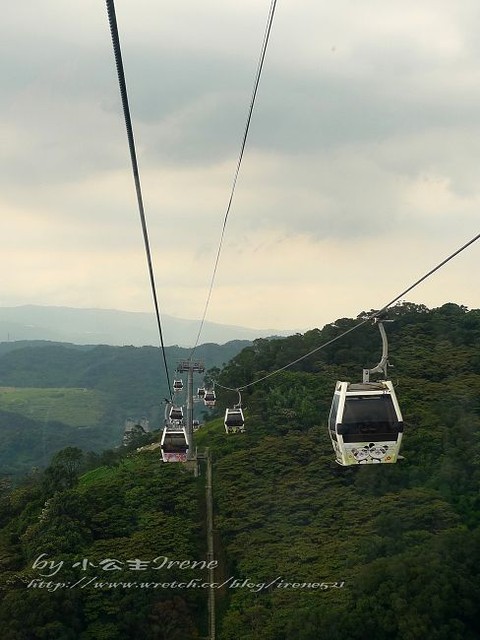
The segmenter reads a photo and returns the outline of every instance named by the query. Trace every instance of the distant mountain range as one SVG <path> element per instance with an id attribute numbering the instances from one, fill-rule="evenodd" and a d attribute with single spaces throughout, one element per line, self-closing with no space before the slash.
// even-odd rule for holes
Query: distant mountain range
<path id="1" fill-rule="evenodd" d="M 136 346 L 159 345 L 159 338 L 154 313 L 98 309 L 89 309 L 49 306 L 26 305 L 14 307 L 0 307 L 0 342 L 27 340 L 43 340 L 65 342 L 83 345 L 88 344 L 103 344 L 116 346 L 129 345 Z M 251 340 L 264 337 L 292 335 L 293 331 L 264 330 L 205 322 L 199 342 L 222 344 L 234 340 Z M 199 321 L 178 318 L 162 314 L 162 325 L 164 341 L 167 346 L 176 345 L 186 347 L 193 346 L 200 326 Z"/>

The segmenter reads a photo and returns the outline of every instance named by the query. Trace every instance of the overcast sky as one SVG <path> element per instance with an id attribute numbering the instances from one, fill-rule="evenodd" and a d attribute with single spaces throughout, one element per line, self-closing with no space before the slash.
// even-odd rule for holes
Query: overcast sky
<path id="1" fill-rule="evenodd" d="M 306 330 L 383 305 L 479 232 L 480 192 L 480 7 L 478 0 L 336 0 L 279 0 L 207 320 L 258 328 Z M 151 294 L 105 4 L 99 0 L 26 0 L 3 3 L 0 27 L 0 133 L 1 272 L 0 306 L 31 304 L 152 311 Z M 161 308 L 165 314 L 198 319 L 203 311 L 250 101 L 270 0 L 115 0 L 146 211 Z M 480 308 L 478 277 L 480 240 L 409 295 L 407 299 L 434 307 L 449 301 Z"/>

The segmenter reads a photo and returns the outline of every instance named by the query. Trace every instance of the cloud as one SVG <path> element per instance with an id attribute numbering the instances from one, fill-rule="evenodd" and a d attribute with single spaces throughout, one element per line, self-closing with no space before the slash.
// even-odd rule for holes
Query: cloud
<path id="1" fill-rule="evenodd" d="M 360 4 L 345 0 L 322 6 L 313 0 L 278 5 L 247 144 L 228 223 L 209 320 L 277 328 L 307 327 L 380 305 L 477 232 L 480 197 L 478 174 L 480 93 L 479 46 L 476 31 L 480 8 L 473 0 L 449 1 L 411 0 L 391 4 L 369 0 Z M 0 72 L 2 76 L 0 174 L 3 240 L 0 267 L 11 277 L 1 286 L 7 302 L 111 307 L 150 310 L 151 302 L 134 186 L 105 7 L 91 0 L 74 7 L 57 0 L 6 5 L 0 26 Z M 167 314 L 197 318 L 203 309 L 244 128 L 268 7 L 253 0 L 237 3 L 213 1 L 179 3 L 142 1 L 116 4 L 148 226 L 162 304 Z M 480 303 L 472 278 L 476 246 L 415 292 L 419 302 L 438 304 L 452 296 L 469 307 Z"/>

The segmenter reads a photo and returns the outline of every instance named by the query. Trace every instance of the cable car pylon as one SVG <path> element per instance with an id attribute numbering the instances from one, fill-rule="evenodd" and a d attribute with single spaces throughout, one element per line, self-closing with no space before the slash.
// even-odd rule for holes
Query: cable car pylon
<path id="1" fill-rule="evenodd" d="M 196 456 L 193 447 L 193 409 L 194 405 L 193 386 L 193 373 L 204 373 L 205 369 L 203 362 L 191 360 L 184 360 L 178 364 L 177 369 L 178 373 L 187 373 L 187 407 L 186 430 L 187 439 L 190 446 L 187 455 L 187 460 L 195 460 Z"/>

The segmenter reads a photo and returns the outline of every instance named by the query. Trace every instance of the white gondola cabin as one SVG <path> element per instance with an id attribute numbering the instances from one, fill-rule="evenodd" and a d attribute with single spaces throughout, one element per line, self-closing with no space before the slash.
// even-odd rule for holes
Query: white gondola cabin
<path id="1" fill-rule="evenodd" d="M 170 409 L 169 416 L 169 420 L 173 422 L 176 421 L 182 422 L 184 417 L 183 412 L 183 407 L 179 407 L 173 406 Z"/>
<path id="2" fill-rule="evenodd" d="M 353 383 L 337 381 L 329 416 L 328 429 L 337 463 L 343 466 L 362 464 L 389 463 L 397 462 L 403 434 L 403 419 L 393 386 L 391 381 Z"/>
<path id="3" fill-rule="evenodd" d="M 161 450 L 163 462 L 186 462 L 189 447 L 185 428 L 177 425 L 169 425 L 164 428 L 161 441 Z"/>
<path id="4" fill-rule="evenodd" d="M 173 388 L 175 392 L 181 391 L 183 388 L 183 383 L 182 379 L 175 379 L 173 383 Z"/>
<path id="5" fill-rule="evenodd" d="M 197 391 L 197 397 L 201 399 L 204 399 L 205 393 L 205 389 L 203 388 L 198 388 Z"/>
<path id="6" fill-rule="evenodd" d="M 234 408 L 227 408 L 225 413 L 224 422 L 225 430 L 227 434 L 241 432 L 242 434 L 245 430 L 245 422 L 243 412 L 241 408 L 238 407 Z"/>
<path id="7" fill-rule="evenodd" d="M 205 406 L 212 407 L 214 407 L 216 402 L 216 395 L 214 390 L 205 390 L 204 401 Z"/>

